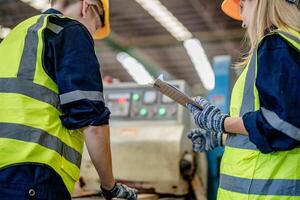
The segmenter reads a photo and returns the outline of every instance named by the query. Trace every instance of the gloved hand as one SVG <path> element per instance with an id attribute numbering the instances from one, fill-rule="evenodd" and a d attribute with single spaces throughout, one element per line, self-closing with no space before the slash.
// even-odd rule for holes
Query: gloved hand
<path id="1" fill-rule="evenodd" d="M 118 198 L 130 200 L 137 200 L 137 190 L 129 187 L 123 184 L 118 183 L 117 182 L 113 188 L 114 189 L 109 190 L 105 190 L 105 189 L 101 187 L 102 194 L 105 198 L 106 200 L 110 200 L 113 198 Z"/>
<path id="2" fill-rule="evenodd" d="M 195 102 L 200 105 L 203 108 L 201 109 L 191 104 L 187 104 L 187 108 L 193 113 L 196 125 L 198 125 L 199 128 L 214 132 L 225 132 L 224 125 L 225 118 L 229 116 L 227 115 L 222 113 L 219 108 L 218 108 L 210 103 L 205 99 L 201 97 L 196 97 Z"/>
<path id="3" fill-rule="evenodd" d="M 193 129 L 190 133 L 189 131 L 188 138 L 191 140 L 193 144 L 193 150 L 196 152 L 206 152 L 212 150 L 217 147 L 222 146 L 222 134 L 224 133 L 218 132 L 212 132 L 201 129 Z"/>

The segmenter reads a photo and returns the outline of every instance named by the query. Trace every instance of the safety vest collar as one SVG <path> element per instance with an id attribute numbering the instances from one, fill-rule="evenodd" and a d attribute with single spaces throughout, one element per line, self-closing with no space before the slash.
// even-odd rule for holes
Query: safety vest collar
<path id="1" fill-rule="evenodd" d="M 38 55 L 38 50 L 39 40 L 38 31 L 43 27 L 45 20 L 49 15 L 41 15 L 38 18 L 36 23 L 29 27 L 25 39 L 24 49 L 22 55 L 17 75 L 17 77 L 13 78 L 0 78 L 0 92 L 5 93 L 17 93 L 22 94 L 43 102 L 47 103 L 51 105 L 60 111 L 61 110 L 60 105 L 58 94 L 48 88 L 38 84 L 34 83 L 34 79 L 36 71 Z M 50 27 L 47 23 L 47 28 L 49 28 L 53 31 L 57 32 L 62 30 L 63 28 L 57 25 L 50 23 Z"/>

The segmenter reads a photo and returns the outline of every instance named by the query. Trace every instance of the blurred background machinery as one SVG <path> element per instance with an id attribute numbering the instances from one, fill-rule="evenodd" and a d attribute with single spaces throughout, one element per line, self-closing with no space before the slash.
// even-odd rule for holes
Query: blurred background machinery
<path id="1" fill-rule="evenodd" d="M 223 55 L 230 55 L 234 62 L 239 55 L 240 40 L 243 38 L 244 32 L 241 28 L 239 23 L 230 19 L 221 12 L 220 7 L 222 0 L 184 0 L 110 0 L 111 16 L 111 24 L 112 32 L 109 38 L 103 41 L 96 41 L 95 45 L 98 57 L 101 63 L 101 72 L 103 76 L 109 75 L 123 82 L 139 81 L 140 80 L 137 76 L 145 78 L 146 75 L 139 73 L 133 74 L 131 69 L 123 63 L 128 63 L 128 58 L 132 58 L 139 62 L 148 74 L 155 77 L 162 72 L 170 76 L 164 76 L 170 79 L 185 80 L 192 89 L 197 88 L 195 93 L 202 93 L 212 89 L 213 84 L 202 77 L 210 66 L 207 62 L 204 64 L 203 60 L 211 61 L 214 56 Z M 0 0 L 0 38 L 2 38 L 15 26 L 20 22 L 30 16 L 38 14 L 49 7 L 48 0 Z M 193 59 L 192 50 L 201 48 L 203 52 L 195 51 L 197 59 Z M 200 60 L 202 64 L 200 67 L 197 62 Z M 198 40 L 202 46 L 197 45 Z M 152 11 L 149 7 L 153 7 Z"/>
<path id="2" fill-rule="evenodd" d="M 188 196 L 192 187 L 192 181 L 195 175 L 199 181 L 199 189 L 205 191 L 207 175 L 206 170 L 206 160 L 203 155 L 193 153 L 191 143 L 187 140 L 186 134 L 191 128 L 191 119 L 187 109 L 179 105 L 167 97 L 159 93 L 149 86 L 141 86 L 134 83 L 127 83 L 125 84 L 116 84 L 105 87 L 106 91 L 106 103 L 112 112 L 111 123 L 111 144 L 113 159 L 114 175 L 117 180 L 139 189 L 139 193 L 158 194 L 165 196 Z M 81 168 L 81 173 L 82 189 L 86 191 L 97 191 L 100 187 L 96 172 L 86 151 L 85 151 Z M 187 84 L 183 81 L 172 81 L 171 84 L 188 93 Z"/>
<path id="3" fill-rule="evenodd" d="M 241 43 L 244 33 L 239 23 L 230 19 L 222 13 L 220 7 L 223 0 L 110 0 L 111 18 L 111 26 L 112 32 L 109 38 L 95 42 L 96 53 L 101 64 L 101 72 L 105 82 L 112 84 L 106 87 L 106 100 L 112 111 L 112 142 L 115 172 L 118 179 L 138 185 L 147 192 L 171 193 L 177 195 L 186 194 L 189 187 L 188 182 L 183 177 L 182 166 L 189 166 L 189 162 L 197 169 L 201 169 L 196 165 L 198 157 L 192 153 L 190 144 L 186 140 L 186 132 L 191 128 L 190 117 L 183 108 L 179 107 L 168 99 L 158 94 L 149 87 L 140 85 L 150 82 L 160 74 L 164 74 L 167 80 L 185 80 L 173 83 L 193 96 L 201 95 L 206 97 L 227 112 L 229 99 L 228 95 L 237 73 L 230 67 L 239 57 Z M 49 0 L 0 0 L 0 41 L 20 22 L 49 8 Z M 222 155 L 222 149 L 218 149 L 207 154 L 208 168 L 208 181 L 203 181 L 204 187 L 208 184 L 208 199 L 215 199 L 218 182 L 218 164 Z M 90 180 L 80 184 L 92 189 L 97 186 L 94 174 L 91 172 Z M 83 172 L 89 168 L 87 163 L 83 168 Z M 136 157 L 128 157 L 129 153 L 134 153 Z M 140 168 L 145 168 L 144 172 L 140 172 Z M 123 156 L 115 156 L 116 152 Z M 199 163 L 206 165 L 204 161 Z"/>

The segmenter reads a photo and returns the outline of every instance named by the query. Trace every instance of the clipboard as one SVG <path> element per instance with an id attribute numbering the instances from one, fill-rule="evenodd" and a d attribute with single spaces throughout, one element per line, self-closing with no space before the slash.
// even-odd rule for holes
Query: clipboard
<path id="1" fill-rule="evenodd" d="M 192 98 L 184 93 L 174 86 L 168 83 L 163 79 L 163 75 L 162 74 L 154 81 L 153 86 L 154 88 L 163 94 L 167 96 L 179 104 L 185 107 L 186 107 L 186 104 L 189 103 L 199 108 L 200 109 L 202 109 L 200 105 L 195 102 Z"/>

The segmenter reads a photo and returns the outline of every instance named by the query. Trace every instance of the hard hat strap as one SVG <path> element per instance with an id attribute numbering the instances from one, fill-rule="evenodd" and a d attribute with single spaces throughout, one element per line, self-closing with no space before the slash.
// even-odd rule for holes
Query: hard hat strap
<path id="1" fill-rule="evenodd" d="M 104 8 L 104 6 L 101 0 L 99 1 L 100 3 L 99 2 L 100 6 L 100 9 L 102 9 L 102 13 L 100 13 L 99 17 L 100 15 L 101 24 L 102 22 L 102 27 L 106 26 L 105 25 L 105 12 L 106 12 Z"/>
<path id="2" fill-rule="evenodd" d="M 102 26 L 103 28 L 105 25 L 105 11 L 102 1 L 100 0 L 95 1 L 87 0 L 89 4 L 90 2 L 92 6 L 93 5 L 96 10 L 96 12 L 100 19 Z"/>

